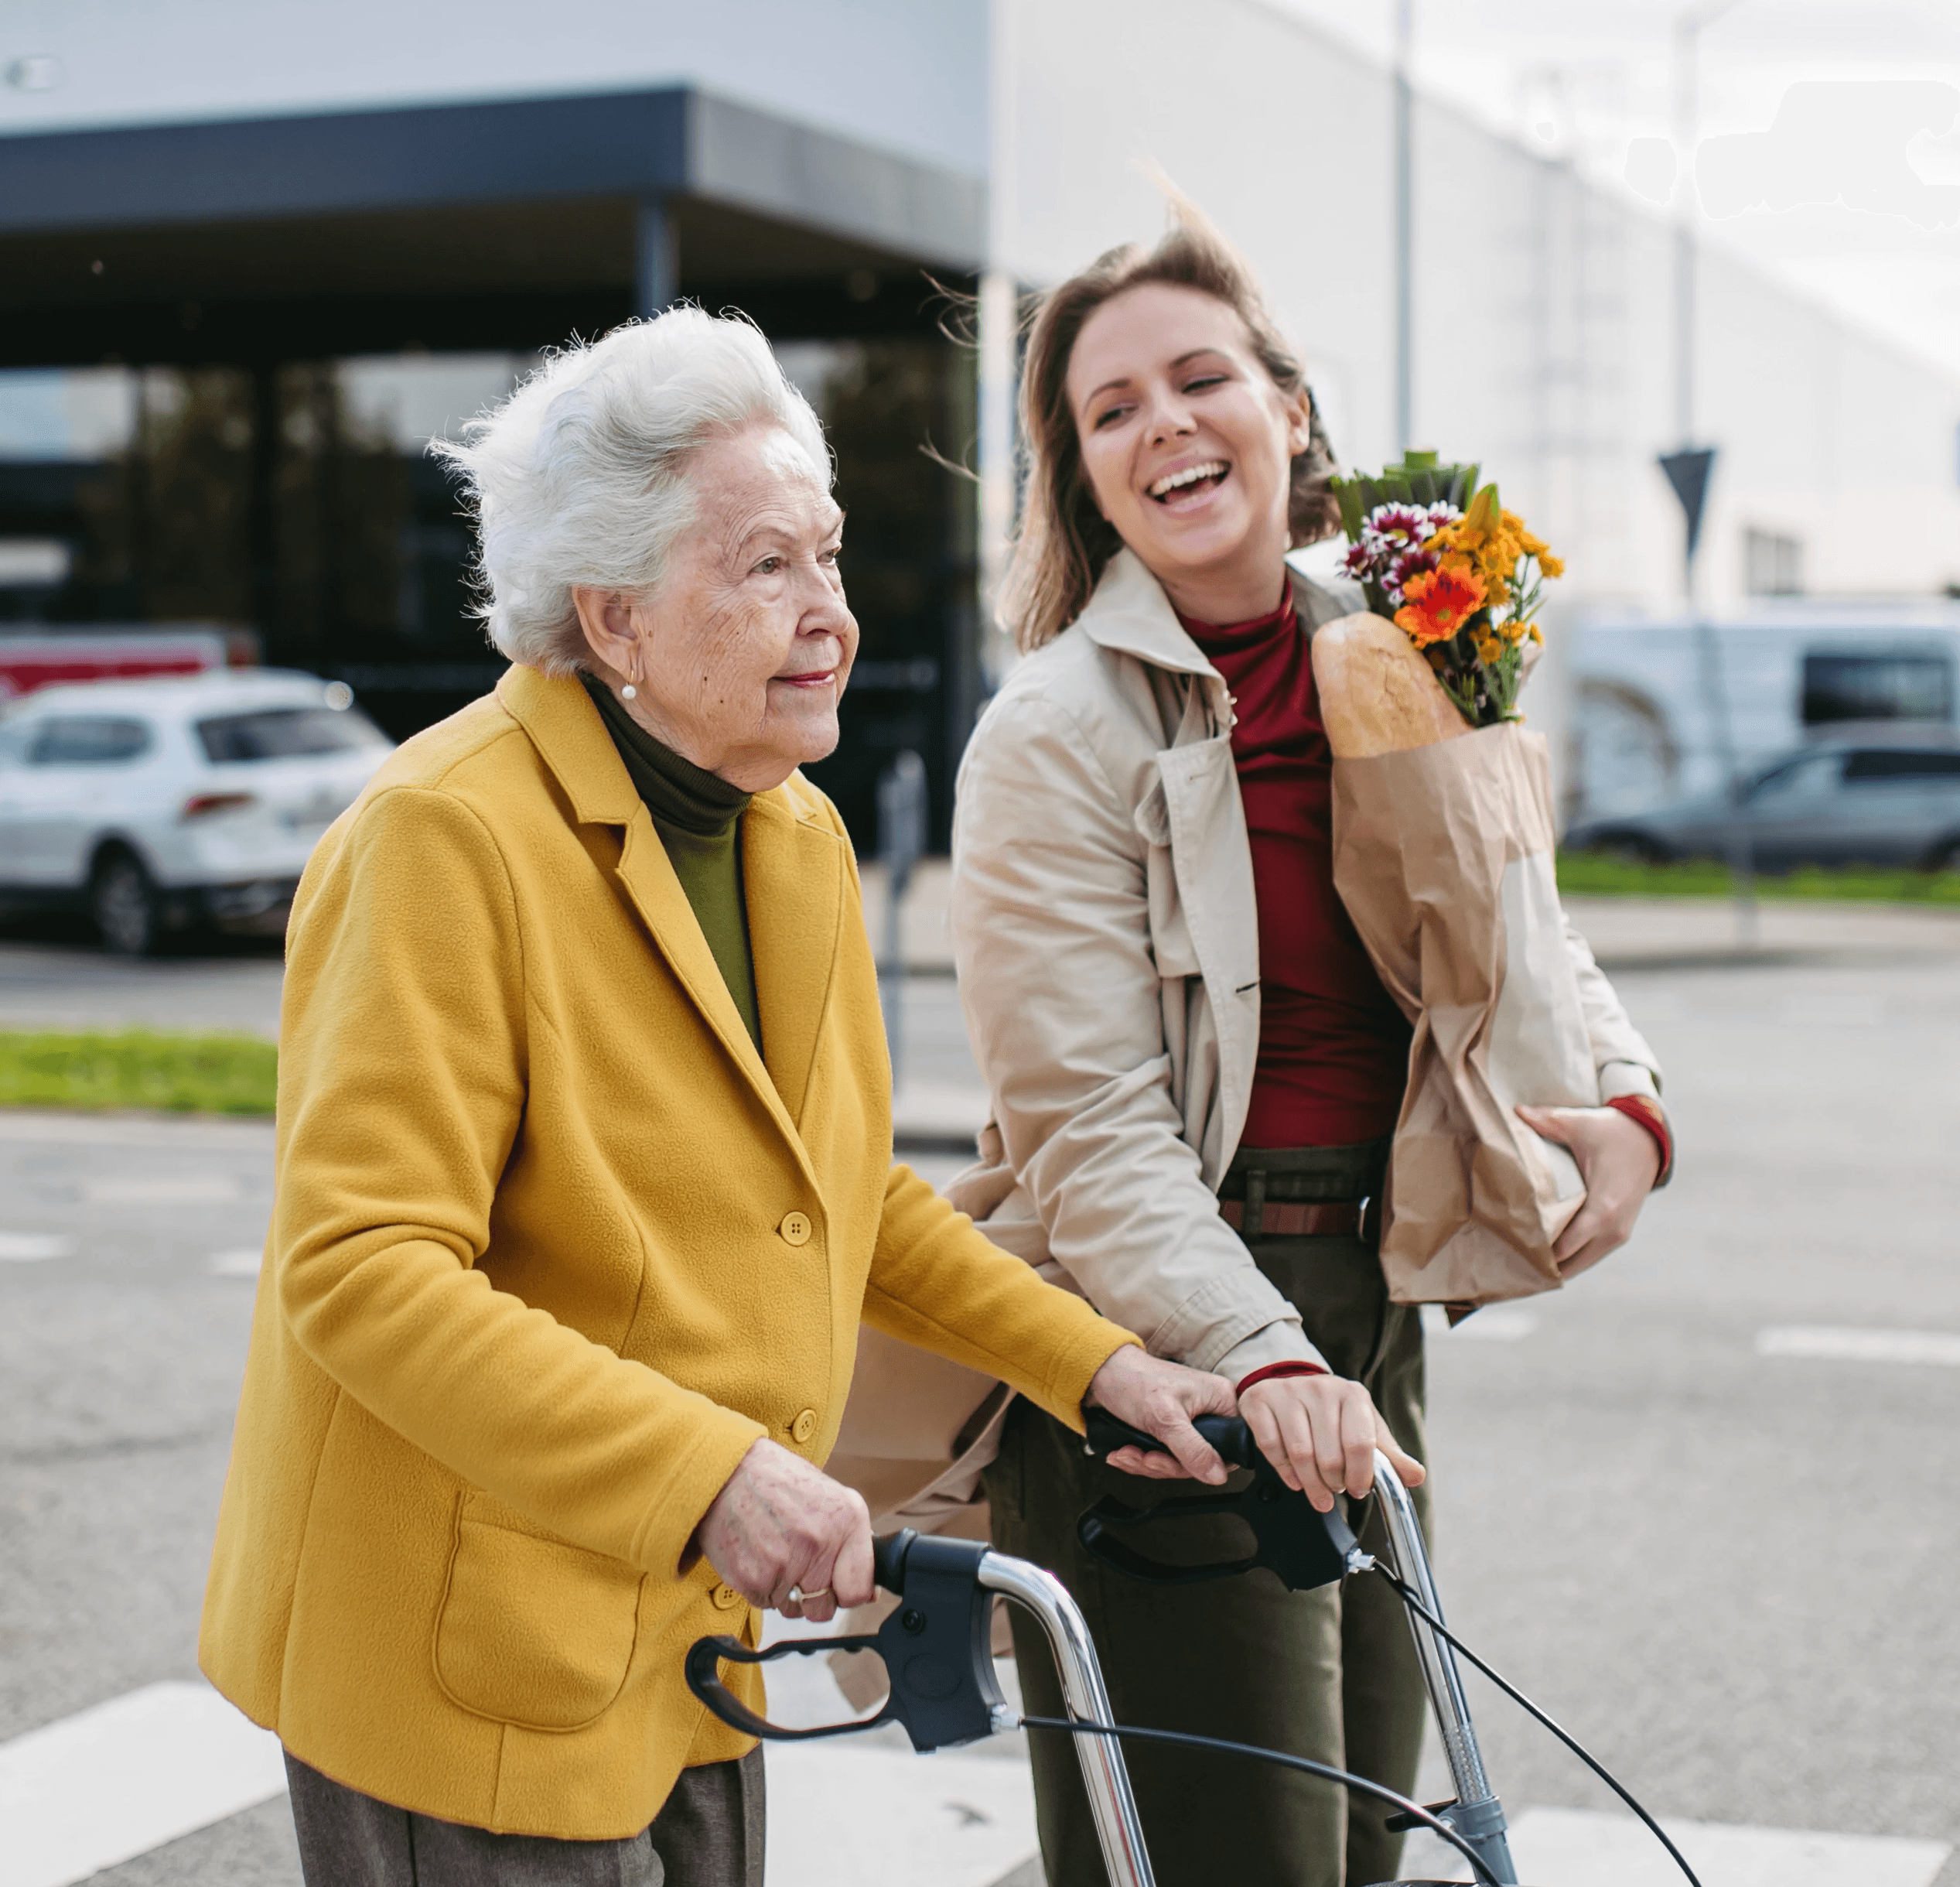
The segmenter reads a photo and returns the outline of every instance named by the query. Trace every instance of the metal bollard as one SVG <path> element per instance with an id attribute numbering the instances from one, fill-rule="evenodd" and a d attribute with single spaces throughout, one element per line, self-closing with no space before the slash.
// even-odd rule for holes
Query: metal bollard
<path id="1" fill-rule="evenodd" d="M 898 1084 L 903 1061 L 903 1013 L 904 967 L 900 921 L 901 908 L 914 867 L 924 853 L 926 840 L 927 804 L 926 771 L 917 753 L 907 749 L 897 754 L 878 782 L 879 856 L 886 873 L 887 890 L 883 942 L 878 966 L 880 997 L 894 1087 Z"/>

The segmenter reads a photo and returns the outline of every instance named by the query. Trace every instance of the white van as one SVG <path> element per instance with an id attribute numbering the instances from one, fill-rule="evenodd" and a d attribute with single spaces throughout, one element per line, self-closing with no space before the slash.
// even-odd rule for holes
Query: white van
<path id="1" fill-rule="evenodd" d="M 1569 621 L 1566 703 L 1569 746 L 1562 812 L 1567 825 L 1648 811 L 1668 801 L 1727 789 L 1730 757 L 1745 781 L 1807 741 L 1842 733 L 1849 724 L 1952 728 L 1960 699 L 1960 600 L 1849 603 L 1794 598 L 1758 600 L 1747 609 L 1711 614 L 1705 627 L 1682 615 L 1583 612 Z"/>

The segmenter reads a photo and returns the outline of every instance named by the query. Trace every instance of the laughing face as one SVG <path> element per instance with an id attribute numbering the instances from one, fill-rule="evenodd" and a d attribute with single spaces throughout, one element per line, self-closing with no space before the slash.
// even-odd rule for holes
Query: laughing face
<path id="1" fill-rule="evenodd" d="M 1101 305 L 1083 326 L 1070 358 L 1067 383 L 1084 470 L 1099 508 L 1186 616 L 1217 624 L 1246 620 L 1270 610 L 1279 601 L 1287 545 L 1290 461 L 1309 442 L 1306 398 L 1285 395 L 1261 364 L 1244 322 L 1231 307 L 1198 289 L 1150 283 L 1126 290 Z"/>

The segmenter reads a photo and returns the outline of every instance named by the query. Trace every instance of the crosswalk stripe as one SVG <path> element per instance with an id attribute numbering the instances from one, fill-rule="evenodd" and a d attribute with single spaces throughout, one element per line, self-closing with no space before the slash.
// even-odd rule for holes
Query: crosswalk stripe
<path id="1" fill-rule="evenodd" d="M 70 1256 L 73 1249 L 72 1240 L 56 1235 L 0 1232 L 0 1261 L 26 1263 L 41 1262 Z"/>
<path id="2" fill-rule="evenodd" d="M 1758 1333 L 1755 1346 L 1758 1355 L 1857 1362 L 1931 1365 L 1960 1367 L 1960 1334 L 1945 1331 L 1839 1327 L 1782 1326 L 1767 1328 Z"/>
<path id="3" fill-rule="evenodd" d="M 1669 1820 L 1663 1824 L 1707 1887 L 1929 1887 L 1953 1850 L 1944 1842 L 1890 1837 L 1863 1836 Z M 1680 1871 L 1648 1831 L 1628 1815 L 1540 1807 L 1525 1809 L 1512 1824 L 1511 1844 L 1521 1879 L 1559 1887 L 1683 1887 Z M 1457 1882 L 1470 1879 L 1468 1865 L 1430 1836 L 1410 1838 L 1402 1866 L 1405 1874 Z"/>
<path id="4" fill-rule="evenodd" d="M 1037 1849 L 1031 1772 L 1023 1759 L 948 1752 L 922 1756 L 903 1749 L 804 1744 L 772 1745 L 767 1752 L 769 1887 L 992 1887 Z"/>
<path id="5" fill-rule="evenodd" d="M 285 1779 L 278 1745 L 203 1683 L 168 1682 L 151 1685 L 0 1745 L 0 1887 L 66 1887 L 283 1793 Z M 1021 1875 L 1036 1845 L 1031 1774 L 1021 1753 L 947 1752 L 926 1757 L 883 1743 L 773 1745 L 769 1751 L 769 1887 L 908 1887 L 928 1878 L 937 1887 L 989 1887 Z M 1940 1841 L 1670 1821 L 1668 1828 L 1708 1887 L 1929 1887 L 1954 1851 Z M 1514 1817 L 1511 1845 L 1523 1879 L 1568 1887 L 1678 1887 L 1674 1865 L 1644 1829 L 1624 1815 L 1537 1807 Z M 1439 1880 L 1468 1878 L 1468 1869 L 1426 1836 L 1409 1842 L 1403 1872 Z"/>
<path id="6" fill-rule="evenodd" d="M 201 1683 L 164 1682 L 145 1687 L 0 1744 L 0 1887 L 64 1887 L 263 1801 L 286 1787 L 282 1757 L 276 1738 L 253 1725 L 210 1687 Z"/>

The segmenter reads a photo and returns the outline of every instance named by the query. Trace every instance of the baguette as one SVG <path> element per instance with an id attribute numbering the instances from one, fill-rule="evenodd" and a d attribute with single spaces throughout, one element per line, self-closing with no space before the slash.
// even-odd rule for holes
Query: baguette
<path id="1" fill-rule="evenodd" d="M 1336 758 L 1360 758 L 1402 751 L 1469 734 L 1473 730 L 1447 696 L 1424 658 L 1400 627 L 1374 614 L 1352 614 L 1320 627 L 1311 640 L 1311 657 L 1323 726 Z"/>

